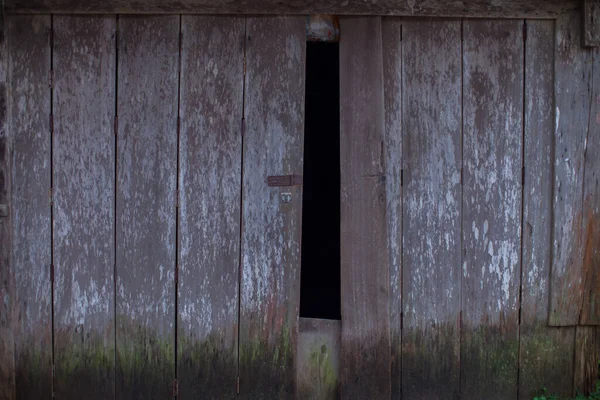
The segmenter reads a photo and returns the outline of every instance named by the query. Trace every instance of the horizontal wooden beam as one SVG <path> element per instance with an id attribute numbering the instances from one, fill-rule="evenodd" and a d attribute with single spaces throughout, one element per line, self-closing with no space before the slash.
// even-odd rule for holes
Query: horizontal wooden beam
<path id="1" fill-rule="evenodd" d="M 396 16 L 498 18 L 554 18 L 577 7 L 581 4 L 580 0 L 397 0 L 366 1 L 362 0 L 326 0 L 322 1 L 308 0 L 90 0 L 86 1 L 76 0 L 5 0 L 6 13 L 182 13 L 237 14 L 326 14 L 351 15 L 385 15 Z"/>

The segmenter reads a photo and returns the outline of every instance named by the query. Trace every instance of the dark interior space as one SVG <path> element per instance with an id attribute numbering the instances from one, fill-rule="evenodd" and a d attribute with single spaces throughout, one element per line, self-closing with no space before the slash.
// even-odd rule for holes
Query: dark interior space
<path id="1" fill-rule="evenodd" d="M 307 42 L 306 78 L 303 197 L 302 242 L 301 257 L 301 292 L 300 317 L 311 318 L 340 319 L 340 171 L 339 78 L 339 43 Z"/>

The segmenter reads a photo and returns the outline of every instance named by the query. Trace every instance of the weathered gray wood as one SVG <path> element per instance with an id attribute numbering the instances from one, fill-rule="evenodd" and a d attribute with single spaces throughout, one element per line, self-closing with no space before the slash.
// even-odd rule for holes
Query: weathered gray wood
<path id="1" fill-rule="evenodd" d="M 547 326 L 550 274 L 551 252 L 553 159 L 554 105 L 553 101 L 554 85 L 554 21 L 527 21 L 527 37 L 525 53 L 525 84 L 524 147 L 525 178 L 523 191 L 522 288 L 520 342 L 520 364 L 519 397 L 524 400 L 529 400 L 539 393 L 540 387 L 546 387 L 550 393 L 568 397 L 572 389 L 574 328 L 553 328 Z"/>
<path id="2" fill-rule="evenodd" d="M 33 12 L 58 13 L 172 13 L 249 14 L 327 14 L 350 15 L 387 15 L 410 16 L 449 17 L 539 18 L 555 18 L 562 13 L 576 9 L 580 6 L 580 0 L 475 0 L 465 1 L 443 0 L 387 0 L 366 2 L 359 0 L 329 0 L 318 2 L 303 0 L 289 0 L 284 2 L 277 0 L 236 0 L 232 1 L 216 0 L 145 0 L 141 1 L 131 0 L 93 0 L 84 2 L 75 0 L 7 0 L 5 7 L 9 13 L 29 13 Z"/>
<path id="3" fill-rule="evenodd" d="M 339 388 L 340 350 L 341 321 L 335 320 L 300 318 L 299 324 L 297 383 L 297 399 L 326 400 L 336 400 L 340 398 Z"/>
<path id="4" fill-rule="evenodd" d="M 600 50 L 595 49 L 593 55 L 594 66 L 593 71 L 590 115 L 586 138 L 584 144 L 584 168 L 583 187 L 584 195 L 582 223 L 583 268 L 584 289 L 580 319 L 580 325 L 600 325 L 600 156 L 600 98 Z"/>
<path id="5" fill-rule="evenodd" d="M 55 72 L 53 158 L 55 294 L 54 302 L 55 377 L 56 398 L 68 398 L 105 399 L 114 396 L 114 254 L 115 150 L 113 126 L 115 107 L 115 47 L 116 17 L 89 17 L 55 16 L 53 66 Z"/>
<path id="6" fill-rule="evenodd" d="M 403 302 L 404 320 L 402 338 L 402 393 L 406 398 L 455 399 L 459 397 L 459 348 L 460 342 L 459 325 L 461 290 L 461 150 L 461 24 L 459 20 L 439 21 L 417 21 L 403 21 L 403 51 L 405 55 L 403 69 L 403 159 L 404 167 L 403 210 Z"/>
<path id="7" fill-rule="evenodd" d="M 13 140 L 12 201 L 13 213 L 13 264 L 16 285 L 15 302 L 15 339 L 16 387 L 19 398 L 50 398 L 52 393 L 52 349 L 51 244 L 51 210 L 48 195 L 51 186 L 50 155 L 51 136 L 49 123 L 51 92 L 48 83 L 48 75 L 51 68 L 51 54 L 49 38 L 50 16 L 14 16 L 8 20 L 8 32 L 10 63 L 9 71 L 11 97 L 9 115 L 9 123 Z"/>
<path id="8" fill-rule="evenodd" d="M 549 324 L 554 326 L 577 325 L 583 297 L 583 283 L 582 270 L 583 254 L 582 203 L 584 156 L 584 146 L 588 127 L 590 107 L 590 91 L 592 76 L 592 51 L 581 47 L 580 13 L 572 13 L 556 20 L 555 46 L 555 135 L 553 210 L 553 232 Z"/>
<path id="9" fill-rule="evenodd" d="M 236 398 L 236 381 L 238 361 L 238 298 L 240 234 L 241 159 L 243 94 L 244 18 L 184 16 L 182 22 L 181 126 L 180 145 L 180 203 L 179 248 L 180 252 L 178 338 L 178 376 L 181 399 L 217 398 L 221 399 Z"/>
<path id="10" fill-rule="evenodd" d="M 598 380 L 598 368 L 600 356 L 600 328 L 593 326 L 576 326 L 576 331 L 574 367 L 573 395 L 580 394 L 588 394 L 596 389 L 596 383 Z"/>
<path id="11" fill-rule="evenodd" d="M 295 394 L 296 358 L 299 304 L 302 186 L 286 187 L 267 187 L 267 175 L 301 175 L 303 168 L 302 157 L 303 153 L 306 25 L 305 17 L 258 17 L 247 19 L 246 56 L 247 63 L 245 111 L 246 128 L 243 144 L 243 179 L 242 264 L 240 338 L 240 397 L 252 399 L 289 398 Z M 283 193 L 291 193 L 291 203 L 285 203 L 281 197 Z"/>
<path id="12" fill-rule="evenodd" d="M 175 376 L 175 254 L 177 154 L 177 122 L 180 18 L 176 16 L 132 17 L 123 16 L 119 20 L 117 112 L 118 116 L 116 226 L 116 395 L 118 399 L 164 399 L 172 396 L 172 382 Z"/>
<path id="13" fill-rule="evenodd" d="M 461 393 L 464 398 L 504 399 L 517 397 L 518 320 L 520 267 L 520 242 L 522 141 L 523 94 L 523 21 L 514 20 L 502 21 L 481 20 L 464 22 L 463 30 L 464 38 L 463 156 L 464 174 L 463 201 L 463 233 L 464 237 L 463 264 L 461 352 Z"/>
<path id="14" fill-rule="evenodd" d="M 383 66 L 381 31 L 381 17 L 350 18 L 341 18 L 340 24 L 342 36 L 340 42 L 341 200 L 341 305 L 342 322 L 341 353 L 341 398 L 390 398 L 391 392 L 390 369 L 390 339 L 389 300 L 390 282 L 386 231 L 386 196 L 384 155 L 384 111 Z"/>
<path id="15" fill-rule="evenodd" d="M 401 181 L 402 159 L 402 50 L 401 42 L 402 34 L 402 20 L 398 18 L 384 18 L 382 22 L 382 41 L 384 86 L 385 128 L 384 146 L 385 151 L 387 236 L 388 242 L 389 264 L 389 294 L 391 377 L 391 399 L 401 399 L 401 343 L 402 337 L 401 326 L 402 298 L 402 188 Z"/>
<path id="16" fill-rule="evenodd" d="M 596 47 L 600 46 L 600 0 L 584 0 L 584 42 L 586 46 Z"/>
<path id="17" fill-rule="evenodd" d="M 15 381 L 14 332 L 13 312 L 15 285 L 11 254 L 12 250 L 11 233 L 12 229 L 11 206 L 11 160 L 9 148 L 9 134 L 7 117 L 8 113 L 8 98 L 7 87 L 8 65 L 8 47 L 6 37 L 6 26 L 7 18 L 2 7 L 0 7 L 0 204 L 5 205 L 9 208 L 8 214 L 0 218 L 0 296 L 3 300 L 0 306 L 0 400 L 12 400 L 16 398 Z"/>

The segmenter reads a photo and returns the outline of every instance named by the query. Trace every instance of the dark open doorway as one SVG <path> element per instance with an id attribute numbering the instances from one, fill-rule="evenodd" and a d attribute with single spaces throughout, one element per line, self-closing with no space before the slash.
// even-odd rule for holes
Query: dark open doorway
<path id="1" fill-rule="evenodd" d="M 304 158 L 302 248 L 301 253 L 301 289 L 300 316 L 310 318 L 340 319 L 340 173 L 339 72 L 339 43 L 307 42 Z"/>

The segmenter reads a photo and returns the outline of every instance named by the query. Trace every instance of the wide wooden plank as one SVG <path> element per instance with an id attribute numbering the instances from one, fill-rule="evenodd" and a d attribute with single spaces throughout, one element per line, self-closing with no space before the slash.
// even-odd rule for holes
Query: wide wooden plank
<path id="1" fill-rule="evenodd" d="M 386 196 L 384 155 L 384 119 L 383 63 L 381 31 L 381 18 L 377 17 L 341 18 L 340 27 L 342 34 L 340 43 L 341 199 L 341 308 L 342 320 L 341 353 L 341 398 L 391 398 L 390 366 L 390 337 L 389 302 L 390 280 L 386 230 Z"/>
<path id="2" fill-rule="evenodd" d="M 292 397 L 295 392 L 296 358 L 299 305 L 302 186 L 286 187 L 268 187 L 267 176 L 284 175 L 301 175 L 303 170 L 304 96 L 306 46 L 306 22 L 304 17 L 258 17 L 247 19 L 246 50 L 246 84 L 245 117 L 246 125 L 243 147 L 242 263 L 240 337 L 240 394 L 241 398 L 264 399 Z"/>
<path id="3" fill-rule="evenodd" d="M 574 328 L 553 328 L 547 326 L 551 255 L 552 203 L 552 181 L 554 116 L 553 109 L 554 77 L 554 21 L 527 21 L 527 37 L 525 53 L 524 162 L 525 170 L 523 194 L 522 287 L 520 340 L 520 364 L 519 397 L 525 400 L 530 400 L 538 393 L 541 387 L 546 387 L 550 393 L 566 396 L 570 395 L 572 385 Z"/>
<path id="4" fill-rule="evenodd" d="M 182 20 L 181 130 L 180 139 L 180 194 L 179 252 L 178 379 L 181 399 L 235 398 L 238 361 L 238 289 L 239 275 L 242 117 L 243 97 L 244 18 L 184 16 Z"/>
<path id="5" fill-rule="evenodd" d="M 7 32 L 9 42 L 11 103 L 8 121 L 13 139 L 12 179 L 13 211 L 13 265 L 16 285 L 15 302 L 15 343 L 16 387 L 18 398 L 50 398 L 52 394 L 52 286 L 50 273 L 51 257 L 51 211 L 48 195 L 51 186 L 50 153 L 51 136 L 49 123 L 51 92 L 48 83 L 48 75 L 51 68 L 49 33 L 51 21 L 49 16 L 18 16 L 8 19 Z"/>
<path id="6" fill-rule="evenodd" d="M 577 325 L 583 298 L 583 278 L 582 274 L 583 252 L 582 206 L 584 155 L 584 147 L 588 126 L 590 107 L 590 91 L 592 76 L 592 51 L 582 47 L 582 36 L 579 13 L 571 13 L 556 20 L 555 45 L 555 132 L 553 211 L 553 232 L 549 324 L 559 326 Z"/>
<path id="7" fill-rule="evenodd" d="M 401 346 L 402 332 L 402 219 L 402 107 L 402 20 L 398 18 L 384 18 L 382 22 L 382 38 L 384 89 L 385 127 L 384 145 L 385 151 L 387 236 L 389 257 L 389 304 L 390 326 L 391 381 L 391 399 L 401 399 L 402 350 Z"/>
<path id="8" fill-rule="evenodd" d="M 172 382 L 175 376 L 175 240 L 176 220 L 177 132 L 180 17 L 176 16 L 130 17 L 119 18 L 117 113 L 118 117 L 116 226 L 116 398 L 121 399 L 164 399 L 172 396 Z"/>
<path id="9" fill-rule="evenodd" d="M 582 222 L 583 236 L 582 244 L 583 248 L 583 276 L 584 282 L 583 286 L 584 290 L 580 318 L 580 325 L 600 325 L 600 157 L 597 156 L 600 152 L 600 50 L 595 49 L 593 53 L 593 60 L 594 64 L 592 81 L 591 106 L 588 130 L 584 145 L 584 167 L 583 188 L 584 194 Z"/>
<path id="10" fill-rule="evenodd" d="M 463 31 L 464 37 L 463 157 L 464 173 L 463 202 L 463 269 L 461 351 L 461 395 L 466 398 L 504 399 L 517 396 L 518 320 L 520 274 L 521 200 L 523 89 L 523 21 L 513 20 L 499 21 L 464 21 Z"/>
<path id="11" fill-rule="evenodd" d="M 403 52 L 408 55 L 404 60 L 403 73 L 403 161 L 404 165 L 403 218 L 403 297 L 402 306 L 404 317 L 402 340 L 403 355 L 402 360 L 402 394 L 408 398 L 449 399 L 459 397 L 459 350 L 460 340 L 459 325 L 461 290 L 461 170 L 462 164 L 461 143 L 461 24 L 459 20 L 441 21 L 403 21 Z"/>
<path id="12" fill-rule="evenodd" d="M 336 400 L 340 398 L 340 382 L 339 378 L 340 362 L 340 347 L 341 321 L 335 320 L 300 318 L 299 323 L 298 356 L 297 379 L 297 399 L 316 400 Z"/>
<path id="13" fill-rule="evenodd" d="M 10 154 L 8 120 L 8 89 L 7 85 L 8 67 L 8 49 L 7 32 L 3 27 L 0 37 L 0 204 L 7 206 L 6 212 L 0 217 L 0 296 L 3 300 L 0 306 L 0 399 L 12 400 L 16 398 L 15 385 L 15 369 L 13 316 L 15 284 L 12 266 L 12 226 L 11 207 L 12 203 L 11 182 L 12 159 Z M 2 9 L 0 17 L 4 24 L 6 17 Z"/>
<path id="14" fill-rule="evenodd" d="M 468 1 L 438 0 L 419 1 L 393 0 L 367 1 L 357 0 L 328 0 L 317 2 L 305 0 L 258 0 L 225 2 L 220 0 L 97 0 L 84 2 L 75 0 L 7 0 L 5 7 L 11 13 L 35 12 L 58 13 L 185 13 L 222 14 L 328 14 L 351 15 L 394 15 L 444 17 L 485 17 L 508 18 L 554 18 L 564 12 L 577 9 L 580 5 L 580 0 L 472 0 Z"/>
<path id="15" fill-rule="evenodd" d="M 105 399 L 114 396 L 114 258 L 115 148 L 113 126 L 115 107 L 115 47 L 116 17 L 91 17 L 55 16 L 53 64 L 55 73 L 53 159 L 55 296 L 54 300 L 55 380 L 56 398 L 68 398 Z"/>

